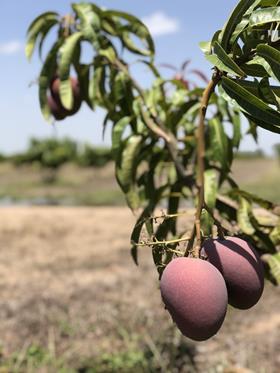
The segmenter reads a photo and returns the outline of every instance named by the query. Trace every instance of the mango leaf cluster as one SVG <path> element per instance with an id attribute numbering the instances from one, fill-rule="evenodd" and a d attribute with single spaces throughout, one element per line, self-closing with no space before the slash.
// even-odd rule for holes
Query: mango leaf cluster
<path id="1" fill-rule="evenodd" d="M 280 89 L 279 85 L 280 75 L 280 39 L 278 30 L 280 22 L 280 2 L 275 0 L 268 1 L 256 0 L 241 0 L 232 13 L 222 30 L 217 31 L 210 42 L 201 44 L 207 60 L 223 73 L 219 86 L 220 93 L 226 100 L 235 104 L 247 118 L 251 122 L 271 132 L 280 133 L 280 115 L 279 111 L 280 97 Z"/>
<path id="2" fill-rule="evenodd" d="M 183 239 L 186 232 L 178 223 L 178 217 L 184 209 L 195 207 L 197 191 L 197 131 L 203 88 L 190 88 L 177 79 L 164 79 L 154 63 L 154 44 L 148 29 L 138 18 L 123 12 L 103 9 L 91 3 L 72 4 L 72 14 L 62 17 L 52 12 L 42 14 L 29 27 L 26 51 L 30 58 L 36 45 L 40 55 L 48 32 L 56 27 L 57 37 L 44 58 L 39 80 L 39 98 L 42 111 L 47 118 L 50 114 L 47 99 L 50 82 L 55 75 L 60 78 L 60 97 L 64 106 L 70 109 L 73 104 L 70 76 L 74 71 L 82 87 L 83 99 L 91 109 L 102 107 L 106 112 L 103 129 L 112 124 L 112 151 L 115 163 L 116 178 L 126 198 L 127 204 L 138 217 L 131 236 L 132 247 L 131 251 L 136 264 L 139 245 L 146 244 L 152 247 L 153 259 L 160 274 L 169 261 L 176 255 L 178 240 Z M 276 44 L 270 40 L 265 28 L 260 20 L 268 19 L 268 15 L 256 13 L 260 9 L 264 11 L 271 7 L 279 8 L 271 1 L 241 1 L 223 30 L 216 33 L 212 41 L 202 45 L 206 55 L 220 75 L 219 91 L 211 95 L 205 125 L 206 150 L 205 155 L 205 202 L 207 206 L 202 215 L 202 228 L 204 238 L 213 233 L 213 225 L 222 226 L 225 232 L 241 235 L 253 244 L 266 259 L 270 279 L 280 283 L 278 250 L 280 242 L 279 208 L 271 203 L 240 189 L 231 176 L 231 165 L 242 138 L 240 112 L 249 119 L 251 135 L 256 136 L 256 126 L 259 125 L 274 132 L 278 132 L 278 88 L 270 85 L 268 72 L 277 70 L 267 55 L 267 47 L 276 49 Z M 133 77 L 129 61 L 134 57 L 153 77 L 150 86 L 144 89 Z M 88 63 L 81 63 L 84 44 L 92 48 L 92 60 Z M 252 75 L 256 80 L 246 80 L 250 70 L 261 70 L 264 75 L 258 80 L 259 75 Z M 157 225 L 154 217 L 160 208 L 166 211 L 161 223 Z M 259 214 L 260 209 L 256 210 L 256 205 L 267 214 Z M 256 37 L 263 42 L 256 45 Z"/>

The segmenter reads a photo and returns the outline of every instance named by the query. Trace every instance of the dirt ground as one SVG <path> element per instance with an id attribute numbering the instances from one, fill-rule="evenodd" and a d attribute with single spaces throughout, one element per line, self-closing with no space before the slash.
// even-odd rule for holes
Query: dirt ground
<path id="1" fill-rule="evenodd" d="M 109 354 L 122 354 L 126 351 L 133 351 L 149 361 L 150 367 L 135 369 L 128 366 L 115 370 L 122 372 L 236 372 L 278 373 L 280 365 L 280 289 L 267 284 L 263 297 L 259 304 L 249 311 L 238 311 L 230 308 L 223 327 L 218 335 L 206 342 L 194 343 L 180 336 L 162 305 L 158 288 L 157 275 L 153 266 L 150 249 L 141 247 L 139 267 L 134 266 L 129 253 L 129 236 L 135 219 L 127 208 L 8 207 L 0 209 L 0 331 L 3 361 L 17 352 L 12 369 L 0 371 L 17 371 L 22 364 L 28 347 L 36 345 L 43 346 L 55 359 L 62 358 L 66 365 L 78 372 L 96 372 L 93 360 Z M 36 372 L 57 372 L 56 368 L 37 368 Z"/>

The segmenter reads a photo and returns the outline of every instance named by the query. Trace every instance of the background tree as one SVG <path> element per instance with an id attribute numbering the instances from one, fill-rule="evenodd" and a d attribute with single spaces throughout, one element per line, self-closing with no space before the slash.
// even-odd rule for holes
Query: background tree
<path id="1" fill-rule="evenodd" d="M 280 89 L 278 85 L 280 78 L 280 42 L 277 31 L 280 20 L 280 7 L 277 0 L 240 0 L 222 30 L 216 32 L 210 42 L 200 43 L 207 60 L 213 64 L 213 75 L 205 89 L 189 87 L 178 79 L 164 79 L 154 64 L 154 43 L 147 27 L 137 18 L 127 13 L 100 8 L 91 3 L 72 4 L 72 13 L 62 17 L 53 11 L 38 16 L 29 27 L 26 53 L 29 59 L 37 45 L 40 56 L 45 39 L 50 30 L 57 28 L 57 36 L 44 59 L 39 78 L 39 99 L 43 115 L 49 120 L 52 111 L 49 102 L 51 84 L 55 78 L 59 78 L 59 98 L 63 109 L 71 112 L 75 104 L 75 93 L 72 86 L 72 70 L 79 83 L 82 98 L 93 111 L 98 106 L 106 110 L 104 129 L 112 122 L 112 148 L 115 164 L 116 179 L 125 195 L 127 203 L 138 217 L 131 236 L 133 258 L 137 264 L 137 250 L 139 246 L 151 246 L 154 261 L 160 276 L 168 263 L 176 256 L 201 256 L 200 249 L 205 238 L 217 233 L 221 238 L 225 234 L 241 236 L 255 246 L 268 266 L 267 277 L 273 281 L 280 283 L 280 255 L 278 251 L 280 242 L 279 206 L 240 189 L 231 176 L 231 168 L 234 152 L 238 149 L 241 139 L 241 117 L 247 118 L 250 133 L 256 140 L 258 126 L 275 133 L 280 134 Z M 149 87 L 144 89 L 133 76 L 131 62 L 141 64 L 151 71 L 153 78 Z M 178 218 L 184 214 L 186 204 L 196 208 L 192 230 L 189 234 L 178 222 Z M 81 56 L 84 44 L 88 44 L 94 49 L 91 63 L 83 63 Z M 167 207 L 167 211 L 158 216 L 154 212 L 163 207 Z M 270 214 L 260 214 L 255 206 L 267 210 Z"/>

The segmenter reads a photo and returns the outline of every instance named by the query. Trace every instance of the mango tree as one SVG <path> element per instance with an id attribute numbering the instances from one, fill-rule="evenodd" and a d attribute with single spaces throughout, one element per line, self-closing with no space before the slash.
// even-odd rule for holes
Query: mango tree
<path id="1" fill-rule="evenodd" d="M 28 28 L 26 54 L 30 59 L 36 47 L 43 62 L 38 81 L 40 107 L 47 121 L 53 116 L 58 120 L 75 113 L 83 100 L 93 111 L 99 106 L 107 112 L 103 123 L 104 131 L 110 124 L 112 129 L 112 148 L 115 165 L 115 176 L 130 208 L 138 218 L 131 234 L 131 251 L 134 261 L 138 263 L 138 249 L 144 246 L 150 247 L 159 277 L 163 276 L 162 294 L 167 308 L 183 333 L 194 339 L 204 339 L 214 334 L 223 320 L 228 299 L 238 308 L 249 308 L 259 299 L 263 286 L 261 258 L 265 266 L 265 276 L 274 283 L 280 283 L 280 241 L 279 206 L 240 188 L 231 175 L 232 162 L 242 139 L 241 122 L 247 122 L 249 135 L 257 141 L 258 126 L 277 135 L 280 131 L 280 39 L 277 32 L 280 21 L 280 2 L 275 0 L 240 0 L 222 29 L 217 31 L 209 42 L 202 42 L 200 46 L 206 58 L 212 65 L 212 77 L 205 87 L 199 88 L 187 84 L 181 79 L 164 79 L 154 62 L 155 52 L 154 42 L 147 27 L 133 15 L 120 11 L 101 8 L 92 3 L 74 3 L 69 14 L 61 16 L 55 12 L 47 12 L 37 17 Z M 211 287 L 219 287 L 220 310 L 212 310 L 218 319 L 202 325 L 202 308 L 189 310 L 187 299 L 191 292 L 193 275 L 202 283 L 190 297 L 198 293 L 205 294 L 194 303 L 207 305 L 207 294 L 211 292 Z M 151 73 L 150 85 L 143 88 L 133 73 L 133 68 L 138 63 Z M 219 255 L 219 245 L 228 246 L 228 254 L 232 249 L 232 265 L 224 264 L 222 256 L 221 267 L 211 259 L 213 253 Z M 187 266 L 178 285 L 174 273 L 166 272 L 171 263 L 181 274 L 181 258 Z M 46 56 L 41 52 L 48 33 L 55 30 L 56 34 Z M 194 208 L 192 228 L 187 230 L 180 222 Z M 242 269 L 246 273 L 241 284 L 228 273 L 232 269 L 242 277 Z M 92 57 L 89 63 L 83 62 L 83 51 L 92 49 Z M 252 268 L 247 270 L 248 263 L 253 266 L 255 279 L 246 278 Z M 235 286 L 249 290 L 236 297 Z M 255 298 L 245 306 L 244 297 L 251 296 L 255 290 Z M 185 290 L 174 300 L 174 287 Z M 198 314 L 198 320 L 186 320 L 193 314 Z M 234 244 L 241 250 L 236 259 Z M 252 284 L 259 280 L 257 287 L 252 290 L 250 280 Z M 225 279 L 227 291 L 220 277 L 220 272 Z M 210 277 L 200 278 L 209 271 Z M 207 280 L 215 282 L 207 287 Z M 49 105 L 52 99 L 56 106 Z"/>

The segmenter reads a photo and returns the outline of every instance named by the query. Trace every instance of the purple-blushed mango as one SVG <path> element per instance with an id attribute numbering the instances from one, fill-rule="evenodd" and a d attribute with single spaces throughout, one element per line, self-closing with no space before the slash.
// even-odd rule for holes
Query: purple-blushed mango
<path id="1" fill-rule="evenodd" d="M 228 289 L 229 303 L 234 307 L 240 309 L 248 309 L 255 305 L 259 300 L 263 292 L 264 284 L 264 269 L 260 258 L 258 254 L 255 250 L 249 243 L 242 239 L 237 237 L 225 237 L 225 239 L 210 239 L 206 240 L 203 246 L 203 252 L 208 256 L 208 261 L 216 267 L 220 271 L 224 278 Z"/>
<path id="2" fill-rule="evenodd" d="M 163 273 L 160 284 L 161 293 L 163 301 L 173 320 L 177 325 L 182 334 L 189 338 L 198 341 L 206 340 L 216 334 L 220 328 L 224 320 L 226 314 L 228 298 L 226 286 L 225 282 L 220 272 L 211 264 L 205 260 L 182 257 L 173 260 L 167 265 Z"/>

